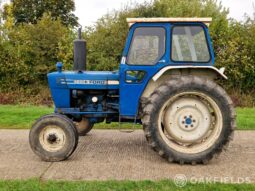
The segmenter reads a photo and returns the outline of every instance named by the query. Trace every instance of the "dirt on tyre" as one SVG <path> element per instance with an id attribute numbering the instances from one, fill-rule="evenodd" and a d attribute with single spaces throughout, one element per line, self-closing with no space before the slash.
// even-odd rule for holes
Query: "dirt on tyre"
<path id="1" fill-rule="evenodd" d="M 181 164 L 192 164 L 203 163 L 205 164 L 216 155 L 218 155 L 229 142 L 232 138 L 235 127 L 235 113 L 232 101 L 224 90 L 214 82 L 210 80 L 194 76 L 183 76 L 174 78 L 159 86 L 151 95 L 143 107 L 142 116 L 142 122 L 146 138 L 151 147 L 161 156 L 171 162 L 177 162 Z"/>
<path id="2" fill-rule="evenodd" d="M 35 154 L 39 156 L 42 160 L 52 162 L 61 161 L 67 159 L 73 153 L 77 146 L 78 142 L 78 134 L 76 129 L 73 123 L 70 119 L 63 115 L 57 114 L 47 115 L 42 117 L 35 122 L 32 127 L 29 134 L 29 141 L 31 148 Z"/>
<path id="3" fill-rule="evenodd" d="M 78 122 L 74 122 L 75 125 L 78 133 L 79 135 L 80 136 L 84 136 L 88 134 L 86 133 L 89 133 L 93 127 L 93 124 L 91 123 L 90 122 L 87 118 L 82 118 L 82 120 Z"/>

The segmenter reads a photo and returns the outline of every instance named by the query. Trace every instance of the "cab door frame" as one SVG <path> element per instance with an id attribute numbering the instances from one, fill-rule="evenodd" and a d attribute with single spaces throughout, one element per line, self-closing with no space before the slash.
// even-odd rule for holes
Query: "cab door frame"
<path id="1" fill-rule="evenodd" d="M 120 117 L 136 118 L 138 113 L 139 105 L 140 98 L 145 88 L 152 77 L 161 69 L 166 66 L 170 64 L 170 27 L 170 23 L 136 23 L 131 26 L 126 43 L 125 49 L 124 49 L 120 66 L 119 70 L 120 74 L 120 82 L 119 89 L 120 99 L 119 103 L 120 107 Z M 134 32 L 138 27 L 160 27 L 165 29 L 165 52 L 163 56 L 157 60 L 154 65 L 131 65 L 127 64 L 127 58 L 132 41 Z M 140 83 L 130 83 L 126 82 L 126 71 L 144 71 L 146 74 L 143 79 Z"/>

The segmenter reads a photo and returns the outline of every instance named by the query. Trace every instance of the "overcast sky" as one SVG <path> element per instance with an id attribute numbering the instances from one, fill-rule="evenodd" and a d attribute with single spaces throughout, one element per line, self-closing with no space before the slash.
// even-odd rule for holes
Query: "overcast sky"
<path id="1" fill-rule="evenodd" d="M 75 0 L 76 6 L 76 10 L 75 14 L 79 17 L 79 21 L 82 26 L 87 26 L 93 24 L 98 18 L 114 9 L 118 9 L 122 7 L 127 3 L 130 2 L 136 2 L 140 3 L 146 1 L 144 0 L 91 0 L 87 1 L 83 0 Z M 245 13 L 251 16 L 252 16 L 253 12 L 253 2 L 255 5 L 255 0 L 222 0 L 222 3 L 224 6 L 229 8 L 230 12 L 229 16 L 238 20 L 243 20 L 244 17 L 243 17 Z"/>

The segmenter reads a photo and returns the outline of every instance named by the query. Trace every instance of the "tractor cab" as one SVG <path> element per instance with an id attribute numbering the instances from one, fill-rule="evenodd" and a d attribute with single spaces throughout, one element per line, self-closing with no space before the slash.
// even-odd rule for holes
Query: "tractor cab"
<path id="1" fill-rule="evenodd" d="M 130 28 L 120 67 L 120 114 L 123 116 L 131 116 L 133 117 L 137 115 L 141 98 L 146 90 L 148 83 L 155 84 L 153 77 L 159 72 L 169 67 L 175 68 L 177 69 L 182 67 L 189 68 L 197 68 L 210 67 L 214 64 L 214 56 L 208 28 L 212 18 L 126 18 Z"/>

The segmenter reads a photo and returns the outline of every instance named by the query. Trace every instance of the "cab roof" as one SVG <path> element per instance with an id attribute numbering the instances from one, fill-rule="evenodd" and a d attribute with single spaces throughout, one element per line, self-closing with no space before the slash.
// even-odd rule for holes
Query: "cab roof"
<path id="1" fill-rule="evenodd" d="M 212 22 L 212 18 L 210 17 L 200 17 L 183 18 L 174 17 L 168 18 L 164 17 L 157 17 L 153 18 L 128 18 L 126 19 L 130 27 L 135 23 L 139 23 L 144 22 L 148 23 L 155 22 L 187 22 L 201 22 L 207 25 L 208 27 L 211 22 Z"/>

